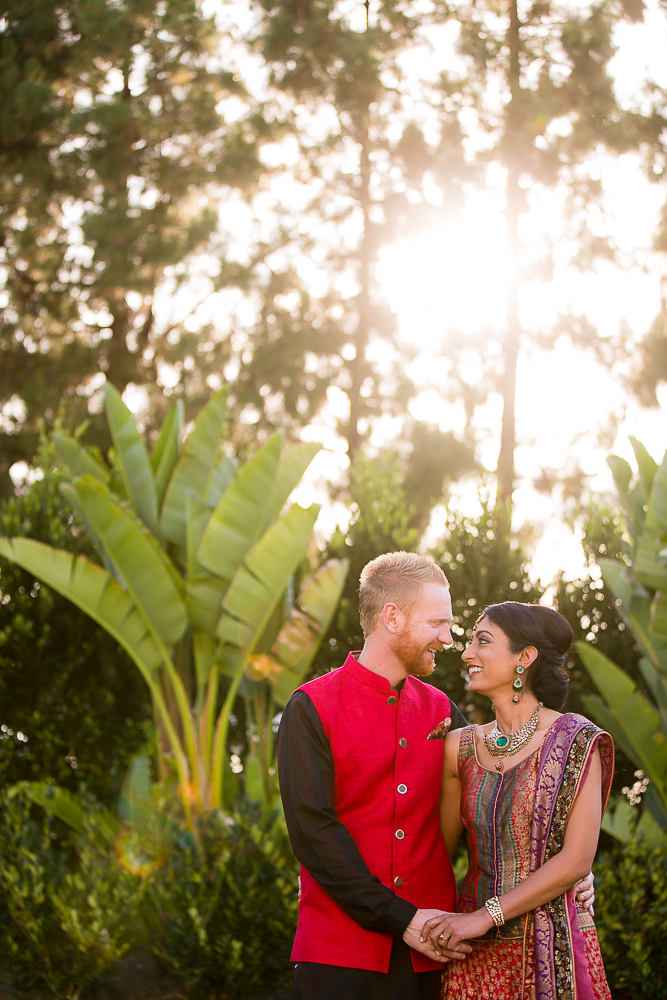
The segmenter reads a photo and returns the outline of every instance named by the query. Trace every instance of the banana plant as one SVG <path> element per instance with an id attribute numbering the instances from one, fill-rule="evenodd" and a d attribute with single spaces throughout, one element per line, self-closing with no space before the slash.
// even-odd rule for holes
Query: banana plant
<path id="1" fill-rule="evenodd" d="M 649 694 L 643 693 L 629 676 L 588 642 L 578 643 L 578 649 L 583 663 L 602 696 L 586 697 L 587 708 L 596 720 L 610 732 L 619 748 L 639 767 L 649 782 L 644 799 L 645 808 L 637 827 L 657 842 L 667 843 L 667 455 L 659 467 L 641 443 L 631 438 L 639 471 L 634 477 L 631 467 L 624 459 L 612 455 L 608 460 L 617 488 L 627 531 L 627 544 L 624 562 L 601 557 L 599 563 L 605 584 L 613 594 L 618 611 L 635 638 L 641 652 L 640 669 Z"/>
<path id="2" fill-rule="evenodd" d="M 118 391 L 108 382 L 105 388 L 106 413 L 113 443 L 109 464 L 74 438 L 62 433 L 54 435 L 58 455 L 73 477 L 63 488 L 68 503 L 89 534 L 100 558 L 98 563 L 26 538 L 0 538 L 0 553 L 73 602 L 114 636 L 141 671 L 152 697 L 164 765 L 174 767 L 188 823 L 201 811 L 229 804 L 231 774 L 227 744 L 229 717 L 240 694 L 250 703 L 269 707 L 261 716 L 265 771 L 271 769 L 271 706 L 280 706 L 304 678 L 335 611 L 347 572 L 346 560 L 324 566 L 292 596 L 295 576 L 309 549 L 319 505 L 287 507 L 288 499 L 321 446 L 309 443 L 286 445 L 281 431 L 273 435 L 241 467 L 225 448 L 226 389 L 215 394 L 201 410 L 189 434 L 184 439 L 182 402 L 173 405 L 150 452 Z M 262 656 L 271 668 L 261 672 Z"/>

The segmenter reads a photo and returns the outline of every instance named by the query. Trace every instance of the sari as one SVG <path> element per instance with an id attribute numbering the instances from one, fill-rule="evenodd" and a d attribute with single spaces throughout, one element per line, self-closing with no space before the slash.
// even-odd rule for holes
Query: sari
<path id="1" fill-rule="evenodd" d="M 593 750 L 599 749 L 602 763 L 602 806 L 606 808 L 613 770 L 614 748 L 610 736 L 583 717 L 569 713 L 560 717 L 548 730 L 540 747 L 529 757 L 502 772 L 488 770 L 478 762 L 475 750 L 475 726 L 462 731 L 459 753 L 459 771 L 462 783 L 461 817 L 468 834 L 469 868 L 459 896 L 460 912 L 474 912 L 491 896 L 503 894 L 562 850 L 567 823 L 576 797 L 586 778 Z M 610 999 L 592 916 L 577 905 L 573 888 L 552 901 L 495 929 L 473 942 L 473 952 L 466 960 L 450 963 L 444 971 L 441 1000 L 606 1000 Z"/>

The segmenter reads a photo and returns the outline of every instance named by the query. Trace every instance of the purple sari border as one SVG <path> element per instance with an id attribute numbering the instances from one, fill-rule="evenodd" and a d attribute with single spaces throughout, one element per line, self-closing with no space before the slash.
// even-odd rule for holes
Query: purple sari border
<path id="1" fill-rule="evenodd" d="M 614 749 L 611 737 L 582 716 L 568 713 L 559 718 L 547 733 L 539 758 L 532 833 L 530 871 L 534 871 L 562 849 L 565 831 L 574 801 L 587 775 L 593 750 L 599 747 L 602 763 L 602 803 L 604 812 L 608 799 L 613 771 Z M 573 891 L 567 893 L 534 910 L 535 967 L 537 1000 L 594 1000 L 594 994 L 585 959 L 583 936 L 578 925 Z M 558 952 L 558 964 L 554 959 Z"/>

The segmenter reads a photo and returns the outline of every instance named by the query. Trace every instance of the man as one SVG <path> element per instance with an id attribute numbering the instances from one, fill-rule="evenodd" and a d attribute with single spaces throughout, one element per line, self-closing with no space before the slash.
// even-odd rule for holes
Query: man
<path id="1" fill-rule="evenodd" d="M 420 928 L 434 912 L 454 910 L 456 901 L 455 879 L 439 828 L 439 805 L 445 732 L 465 725 L 465 719 L 444 693 L 418 679 L 433 672 L 436 652 L 451 644 L 452 605 L 446 576 L 431 558 L 400 551 L 380 556 L 365 567 L 360 577 L 360 616 L 364 637 L 364 650 L 349 655 L 343 667 L 307 683 L 294 693 L 283 714 L 278 739 L 279 778 L 287 825 L 294 853 L 301 864 L 301 892 L 298 927 L 293 950 L 295 1000 L 438 1000 L 442 965 L 453 953 L 437 954 L 429 941 L 420 941 Z"/>

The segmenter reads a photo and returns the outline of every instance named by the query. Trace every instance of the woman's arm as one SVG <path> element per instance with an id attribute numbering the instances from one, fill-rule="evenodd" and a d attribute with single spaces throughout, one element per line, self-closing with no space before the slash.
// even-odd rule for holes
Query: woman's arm
<path id="1" fill-rule="evenodd" d="M 460 815 L 461 783 L 458 771 L 458 759 L 461 730 L 456 730 L 447 734 L 445 741 L 443 779 L 440 802 L 440 825 L 449 856 L 453 857 L 463 830 Z"/>
<path id="2" fill-rule="evenodd" d="M 532 910 L 557 897 L 573 886 L 590 871 L 598 841 L 602 812 L 601 779 L 601 764 L 599 752 L 594 750 L 587 777 L 574 804 L 566 830 L 562 850 L 516 886 L 499 897 L 505 921 Z M 455 949 L 458 941 L 479 937 L 494 926 L 493 920 L 483 906 L 471 914 L 448 914 L 439 920 L 433 918 L 424 925 L 422 937 L 430 936 L 436 946 Z"/>

